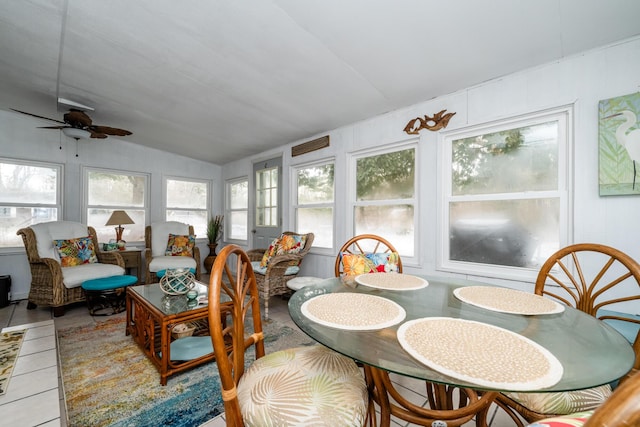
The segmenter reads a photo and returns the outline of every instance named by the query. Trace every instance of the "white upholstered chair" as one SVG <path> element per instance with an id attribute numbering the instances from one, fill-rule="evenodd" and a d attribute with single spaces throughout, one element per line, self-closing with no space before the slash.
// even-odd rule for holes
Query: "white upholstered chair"
<path id="1" fill-rule="evenodd" d="M 191 251 L 191 255 L 179 256 L 172 255 L 167 252 L 170 235 L 179 236 L 193 236 L 195 240 L 193 226 L 175 221 L 153 223 L 145 228 L 145 252 L 144 250 L 146 277 L 145 283 L 149 284 L 158 282 L 157 272 L 168 269 L 182 268 L 195 269 L 195 279 L 200 281 L 201 273 L 201 265 L 199 248 L 193 244 Z"/>
<path id="2" fill-rule="evenodd" d="M 84 224 L 68 221 L 54 221 L 37 224 L 18 230 L 17 234 L 21 236 L 23 240 L 31 272 L 31 284 L 28 300 L 28 308 L 33 310 L 37 305 L 50 306 L 53 310 L 54 316 L 58 317 L 64 314 L 64 306 L 76 302 L 84 301 L 85 297 L 81 287 L 83 281 L 121 275 L 125 274 L 123 258 L 116 252 L 104 252 L 100 250 L 94 228 Z M 88 249 L 95 252 L 95 257 L 82 264 L 70 266 L 64 266 L 58 249 L 53 240 L 70 241 L 88 237 L 85 243 L 90 243 L 93 247 Z"/>

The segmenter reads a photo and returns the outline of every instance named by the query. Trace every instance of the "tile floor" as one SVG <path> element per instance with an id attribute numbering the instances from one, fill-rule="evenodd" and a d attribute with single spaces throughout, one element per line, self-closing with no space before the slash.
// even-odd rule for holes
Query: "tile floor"
<path id="1" fill-rule="evenodd" d="M 83 304 L 74 305 L 68 308 L 64 316 L 53 318 L 50 310 L 43 308 L 32 310 L 26 310 L 26 300 L 0 309 L 0 329 L 7 328 L 18 329 L 28 327 L 28 332 L 6 394 L 0 397 L 1 425 L 7 420 L 8 425 L 25 427 L 32 426 L 67 427 L 66 413 L 57 362 L 56 339 L 55 330 L 103 319 L 104 317 L 92 318 Z M 391 378 L 411 400 L 422 405 L 427 402 L 420 381 L 396 376 Z M 270 300 L 270 318 L 296 328 L 289 316 L 286 301 L 276 297 Z M 492 409 L 490 420 L 490 427 L 510 427 L 514 424 L 503 412 Z M 201 427 L 225 427 L 225 420 L 223 415 L 204 423 Z M 414 426 L 401 420 L 392 420 L 392 426 Z M 474 426 L 475 422 L 469 422 L 463 427 Z M 38 411 L 29 410 L 38 407 Z"/>

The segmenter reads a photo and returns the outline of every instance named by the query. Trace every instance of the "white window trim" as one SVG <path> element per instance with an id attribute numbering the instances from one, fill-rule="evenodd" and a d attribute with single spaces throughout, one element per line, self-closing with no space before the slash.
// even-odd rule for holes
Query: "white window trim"
<path id="1" fill-rule="evenodd" d="M 167 217 L 167 210 L 170 209 L 180 211 L 206 211 L 207 222 L 212 216 L 212 181 L 210 180 L 185 177 L 168 175 L 163 175 L 162 184 L 162 209 L 164 221 Z M 172 207 L 167 206 L 167 180 L 172 180 L 199 183 L 204 183 L 207 187 L 207 192 L 206 209 Z M 198 233 L 196 233 L 196 241 L 204 242 L 209 240 L 206 235 L 198 237 Z"/>
<path id="2" fill-rule="evenodd" d="M 498 195 L 468 197 L 451 196 L 451 144 L 453 140 L 463 139 L 481 134 L 516 128 L 555 120 L 559 121 L 558 172 L 558 187 L 556 191 L 537 192 L 531 194 L 531 198 L 555 196 L 560 197 L 559 228 L 559 241 L 560 247 L 566 246 L 572 239 L 573 223 L 572 218 L 573 204 L 572 193 L 573 159 L 572 155 L 574 144 L 573 130 L 574 104 L 561 106 L 519 115 L 513 117 L 442 132 L 438 135 L 438 177 L 442 185 L 438 187 L 437 250 L 436 271 L 459 273 L 469 276 L 486 277 L 533 282 L 536 278 L 538 270 L 533 268 L 513 267 L 448 260 L 449 246 L 449 202 L 453 200 L 516 199 L 511 197 Z M 526 198 L 519 196 L 519 200 Z"/>
<path id="3" fill-rule="evenodd" d="M 246 245 L 249 241 L 250 235 L 249 223 L 250 219 L 250 193 L 251 189 L 249 187 L 250 183 L 249 176 L 243 176 L 225 180 L 225 190 L 224 207 L 225 215 L 223 239 L 224 243 L 233 243 L 242 245 Z M 247 211 L 247 239 L 232 239 L 228 237 L 227 226 L 231 226 L 230 221 L 229 223 L 225 220 L 231 217 L 230 212 L 237 212 L 241 211 Z M 246 181 L 247 183 L 247 209 L 231 209 L 231 194 L 230 190 L 231 186 Z"/>
<path id="4" fill-rule="evenodd" d="M 127 175 L 144 177 L 145 181 L 145 190 L 144 205 L 143 209 L 145 213 L 145 226 L 150 224 L 150 184 L 151 178 L 150 174 L 146 173 L 115 169 L 99 168 L 86 166 L 82 166 L 82 196 L 83 194 L 81 220 L 84 224 L 88 224 L 88 217 L 87 213 L 89 208 L 88 199 L 88 176 L 89 172 L 101 172 L 109 174 Z M 92 205 L 92 207 L 116 209 L 126 210 L 132 207 L 128 205 Z M 139 242 L 128 242 L 133 245 L 137 243 L 142 243 L 144 246 L 144 241 Z"/>
<path id="5" fill-rule="evenodd" d="M 294 165 L 290 165 L 290 183 L 291 205 L 289 215 L 291 221 L 294 225 L 294 229 L 297 230 L 297 221 L 296 210 L 301 207 L 305 208 L 314 207 L 320 208 L 323 207 L 331 207 L 333 210 L 332 224 L 333 236 L 331 248 L 321 248 L 312 246 L 310 252 L 318 254 L 335 256 L 336 240 L 336 165 L 336 161 L 335 157 L 331 157 L 323 159 Z M 332 164 L 334 168 L 334 199 L 332 203 L 312 203 L 299 205 L 298 201 L 297 174 L 300 169 L 327 165 Z"/>
<path id="6" fill-rule="evenodd" d="M 349 238 L 355 235 L 354 211 L 356 206 L 367 206 L 397 204 L 401 204 L 405 203 L 414 205 L 414 255 L 411 257 L 405 255 L 401 256 L 403 266 L 411 266 L 418 267 L 420 258 L 420 242 L 421 228 L 419 220 L 420 216 L 419 212 L 420 208 L 419 198 L 420 192 L 420 159 L 419 138 L 412 138 L 408 140 L 397 141 L 386 144 L 382 147 L 376 149 L 371 147 L 353 152 L 347 154 L 348 158 L 348 174 L 347 172 L 348 186 L 347 211 L 345 216 L 347 223 L 351 228 L 348 230 Z M 356 180 L 357 160 L 361 158 L 370 157 L 393 152 L 406 150 L 412 148 L 415 150 L 415 170 L 414 197 L 410 199 L 377 200 L 373 201 L 356 202 Z"/>
<path id="7" fill-rule="evenodd" d="M 41 167 L 52 168 L 57 170 L 58 176 L 56 190 L 56 201 L 55 205 L 35 203 L 23 203 L 19 204 L 13 203 L 3 203 L 3 206 L 12 207 L 49 208 L 55 207 L 58 211 L 58 221 L 62 221 L 64 217 L 63 203 L 64 197 L 63 191 L 64 189 L 64 164 L 56 163 L 52 163 L 12 158 L 0 157 L 0 161 L 4 163 L 10 163 L 18 165 Z M 0 248 L 0 254 L 24 253 L 26 250 L 22 244 L 18 246 Z"/>

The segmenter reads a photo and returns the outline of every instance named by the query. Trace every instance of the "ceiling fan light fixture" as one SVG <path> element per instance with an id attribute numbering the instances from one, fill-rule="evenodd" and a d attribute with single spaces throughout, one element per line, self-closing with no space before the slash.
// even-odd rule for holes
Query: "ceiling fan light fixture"
<path id="1" fill-rule="evenodd" d="M 91 132 L 87 131 L 87 130 L 75 128 L 67 127 L 66 128 L 62 128 L 62 132 L 68 137 L 73 138 L 77 140 L 82 139 L 89 139 L 91 136 Z"/>

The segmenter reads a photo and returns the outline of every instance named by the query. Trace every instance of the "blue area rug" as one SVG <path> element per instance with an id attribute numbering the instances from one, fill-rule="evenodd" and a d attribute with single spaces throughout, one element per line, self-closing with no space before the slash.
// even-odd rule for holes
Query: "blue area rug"
<path id="1" fill-rule="evenodd" d="M 129 336 L 125 336 L 125 319 L 123 315 L 96 324 L 59 330 L 58 334 L 64 391 L 70 427 L 77 426 L 110 426 L 114 427 L 171 426 L 196 427 L 217 416 L 224 411 L 220 390 L 218 372 L 214 362 L 170 377 L 166 386 L 161 386 L 158 371 Z M 267 353 L 301 345 L 310 345 L 314 342 L 302 333 L 273 321 L 263 324 L 265 332 Z"/>

